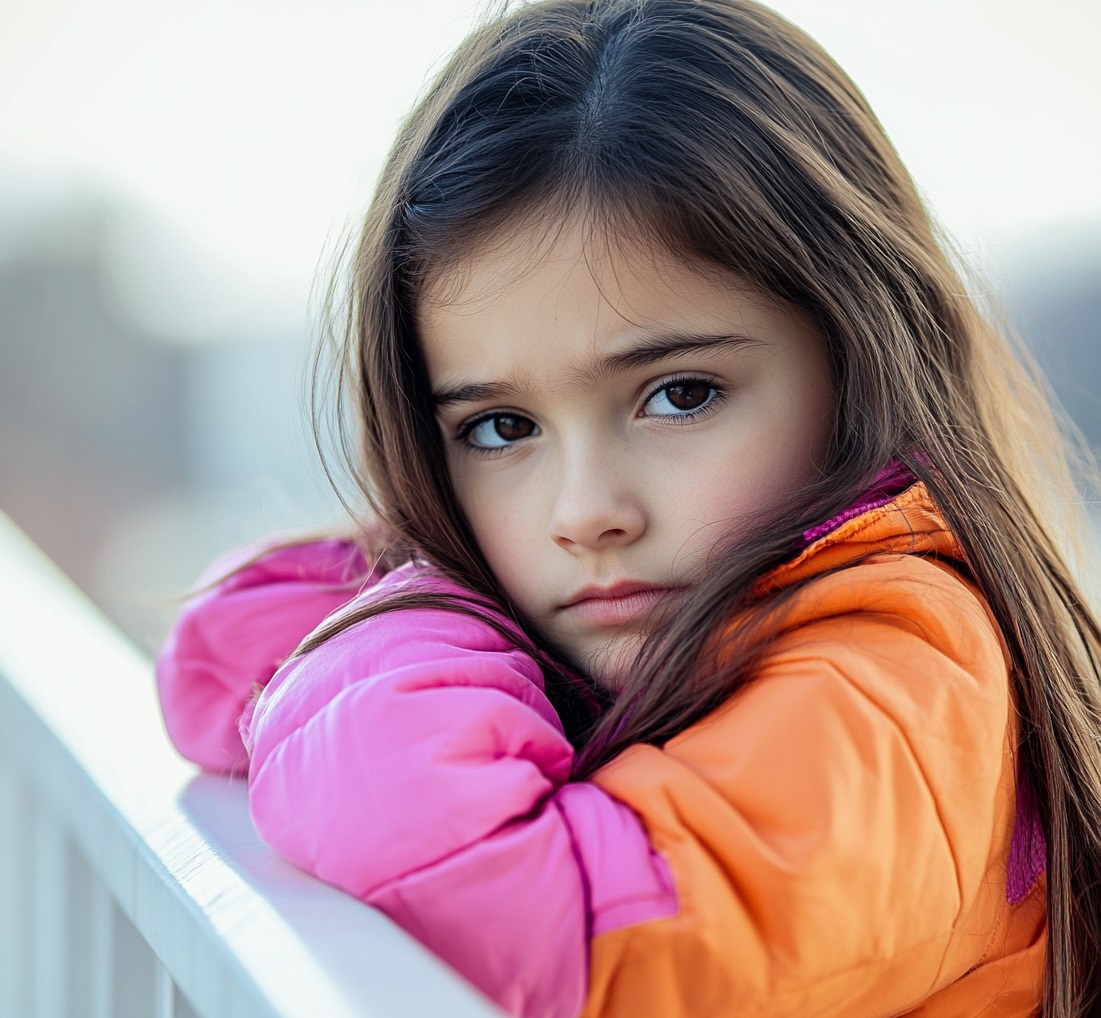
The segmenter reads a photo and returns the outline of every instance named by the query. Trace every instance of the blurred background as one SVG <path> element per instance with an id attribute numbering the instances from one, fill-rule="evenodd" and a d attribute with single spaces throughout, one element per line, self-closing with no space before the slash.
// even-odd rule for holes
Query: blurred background
<path id="1" fill-rule="evenodd" d="M 339 522 L 342 512 L 316 461 L 306 407 L 305 370 L 319 312 L 312 290 L 322 289 L 333 250 L 366 205 L 384 153 L 400 119 L 481 10 L 466 0 L 146 0 L 0 0 L 0 509 L 10 515 L 145 649 L 154 649 L 198 572 L 219 551 L 270 531 Z M 1093 443 L 1101 445 L 1101 59 L 1101 5 L 1094 0 L 927 0 L 913 5 L 871 0 L 777 0 L 776 9 L 817 36 L 863 88 L 943 226 L 1033 347 L 1063 402 Z"/>

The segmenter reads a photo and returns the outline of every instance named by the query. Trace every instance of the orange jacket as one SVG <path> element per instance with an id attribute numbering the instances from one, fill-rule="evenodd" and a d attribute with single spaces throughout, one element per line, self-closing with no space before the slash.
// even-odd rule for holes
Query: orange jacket
<path id="1" fill-rule="evenodd" d="M 794 630 L 779 639 L 757 678 L 722 709 L 662 747 L 632 746 L 595 776 L 594 782 L 638 813 L 652 843 L 671 868 L 681 908 L 676 916 L 599 935 L 592 941 L 587 1017 L 756 1016 L 1024 1016 L 1038 1012 L 1047 932 L 1042 838 L 1025 794 L 1018 812 L 1015 757 L 1016 735 L 1004 645 L 983 600 L 952 566 L 960 551 L 923 486 L 916 484 L 891 502 L 841 524 L 767 579 L 779 585 L 818 576 L 795 596 Z"/>

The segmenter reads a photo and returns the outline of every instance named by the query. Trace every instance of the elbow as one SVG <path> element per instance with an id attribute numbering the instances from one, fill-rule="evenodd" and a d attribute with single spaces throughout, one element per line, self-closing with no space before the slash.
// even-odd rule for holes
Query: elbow
<path id="1" fill-rule="evenodd" d="M 156 681 L 162 715 L 169 738 L 182 756 L 207 771 L 226 774 L 243 774 L 248 768 L 248 758 L 237 728 L 237 722 L 244 705 L 229 693 L 226 687 L 205 663 L 179 657 L 167 644 L 158 657 L 156 665 Z"/>

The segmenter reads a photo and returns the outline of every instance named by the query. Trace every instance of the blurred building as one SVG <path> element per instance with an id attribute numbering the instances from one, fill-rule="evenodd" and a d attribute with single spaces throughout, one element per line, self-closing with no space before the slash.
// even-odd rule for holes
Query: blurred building
<path id="1" fill-rule="evenodd" d="M 201 567 L 220 551 L 270 531 L 317 524 L 337 517 L 335 498 L 326 491 L 311 445 L 302 392 L 307 339 L 294 333 L 180 344 L 161 341 L 127 314 L 112 286 L 107 241 L 118 204 L 89 192 L 24 228 L 18 244 L 9 243 L 0 263 L 0 506 L 145 648 L 154 647 Z"/>

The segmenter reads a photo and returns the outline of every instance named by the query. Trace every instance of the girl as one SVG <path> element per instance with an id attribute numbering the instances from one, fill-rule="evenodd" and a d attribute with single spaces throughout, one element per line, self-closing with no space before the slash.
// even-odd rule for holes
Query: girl
<path id="1" fill-rule="evenodd" d="M 966 295 L 904 170 L 860 93 L 813 41 L 752 0 L 540 0 L 502 16 L 467 39 L 398 134 L 353 261 L 340 381 L 357 414 L 359 481 L 371 508 L 354 542 L 335 539 L 251 551 L 188 606 L 158 660 L 168 730 L 186 755 L 211 769 L 248 772 L 252 816 L 264 839 L 298 865 L 384 911 L 517 1016 L 1091 1015 L 1101 995 L 1101 756 L 1098 752 L 1101 639 L 1040 512 L 1045 450 L 1056 448 L 1042 400 L 1001 337 Z"/>

